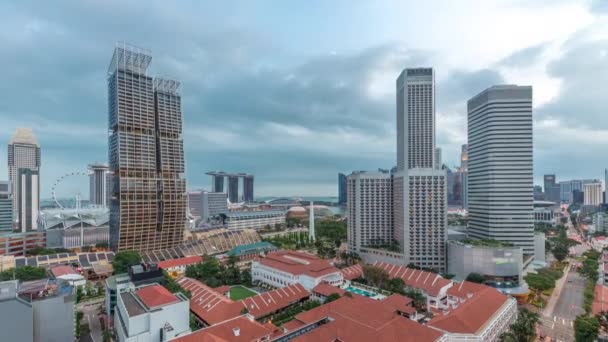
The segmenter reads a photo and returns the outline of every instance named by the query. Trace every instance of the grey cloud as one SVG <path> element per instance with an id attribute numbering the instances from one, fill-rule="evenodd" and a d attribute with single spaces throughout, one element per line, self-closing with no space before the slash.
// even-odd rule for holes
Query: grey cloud
<path id="1" fill-rule="evenodd" d="M 549 65 L 548 72 L 553 77 L 561 79 L 562 83 L 559 94 L 554 100 L 537 110 L 541 118 L 555 117 L 560 119 L 568 125 L 598 128 L 608 128 L 608 120 L 606 120 L 606 108 L 608 108 L 608 99 L 606 95 L 606 81 L 608 77 L 608 40 L 603 41 L 581 42 L 576 44 L 572 43 L 567 47 L 564 55 Z"/>
<path id="2" fill-rule="evenodd" d="M 532 46 L 519 50 L 503 59 L 497 63 L 499 66 L 516 67 L 522 67 L 529 66 L 535 63 L 542 54 L 547 47 L 547 43 L 542 43 L 537 45 Z"/>

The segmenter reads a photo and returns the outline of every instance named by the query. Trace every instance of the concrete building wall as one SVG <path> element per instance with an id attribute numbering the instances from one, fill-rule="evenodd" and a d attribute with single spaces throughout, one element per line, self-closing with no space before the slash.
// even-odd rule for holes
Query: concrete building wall
<path id="1" fill-rule="evenodd" d="M 74 324 L 75 320 L 74 305 L 74 295 L 57 296 L 35 301 L 32 304 L 34 311 L 34 341 L 39 342 L 74 341 Z"/>
<path id="2" fill-rule="evenodd" d="M 33 314 L 33 310 L 30 304 L 13 297 L 12 299 L 0 300 L 0 322 L 0 340 L 5 341 L 34 341 Z"/>
<path id="3" fill-rule="evenodd" d="M 448 269 L 447 273 L 454 274 L 456 280 L 464 280 L 471 273 L 478 273 L 486 276 L 509 277 L 517 276 L 520 282 L 522 278 L 523 262 L 523 254 L 520 247 L 507 247 L 499 248 L 474 246 L 467 244 L 454 241 L 448 242 Z"/>

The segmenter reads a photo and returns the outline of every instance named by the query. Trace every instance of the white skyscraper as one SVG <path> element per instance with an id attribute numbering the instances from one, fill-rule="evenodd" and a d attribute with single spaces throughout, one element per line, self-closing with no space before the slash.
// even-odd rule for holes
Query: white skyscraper
<path id="1" fill-rule="evenodd" d="M 11 182 L 13 191 L 13 218 L 19 220 L 23 215 L 19 211 L 20 206 L 19 202 L 19 170 L 22 169 L 34 171 L 37 173 L 40 169 L 41 163 L 41 159 L 40 146 L 35 137 L 31 128 L 18 128 L 9 142 L 8 149 L 8 165 L 9 181 Z M 38 193 L 34 194 L 24 194 L 26 198 L 35 198 L 38 202 Z M 33 227 L 27 227 L 19 223 L 22 231 L 33 229 Z M 37 212 L 33 215 L 37 215 L 38 203 L 34 207 Z M 36 174 L 36 182 L 39 182 L 38 175 Z M 21 206 L 23 208 L 28 208 L 31 206 Z M 29 218 L 33 214 L 29 213 Z M 27 188 L 32 189 L 32 187 Z"/>
<path id="2" fill-rule="evenodd" d="M 447 175 L 440 165 L 441 161 L 440 150 L 435 148 L 435 95 L 434 72 L 432 68 L 405 69 L 396 81 L 397 103 L 397 171 L 393 176 L 394 238 L 399 244 L 406 261 L 422 267 L 445 271 L 446 263 L 445 257 L 446 253 L 447 225 Z"/>
<path id="3" fill-rule="evenodd" d="M 106 207 L 109 203 L 108 202 L 108 194 L 109 192 L 107 188 L 109 184 L 108 179 L 108 175 L 109 169 L 108 165 L 96 163 L 88 166 L 89 171 L 90 191 L 90 203 L 94 205 Z"/>
<path id="4" fill-rule="evenodd" d="M 501 85 L 488 88 L 468 101 L 468 201 L 469 219 L 468 230 L 470 236 L 481 239 L 488 238 L 508 242 L 523 248 L 524 254 L 534 254 L 533 170 L 533 145 L 532 86 Z"/>
<path id="5" fill-rule="evenodd" d="M 587 183 L 583 184 L 584 201 L 584 205 L 599 206 L 602 202 L 602 185 L 599 180 L 592 183 Z"/>

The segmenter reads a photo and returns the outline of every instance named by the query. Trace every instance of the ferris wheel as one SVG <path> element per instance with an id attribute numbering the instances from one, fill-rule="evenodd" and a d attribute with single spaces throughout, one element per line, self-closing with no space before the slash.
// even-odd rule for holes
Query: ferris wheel
<path id="1" fill-rule="evenodd" d="M 65 209 L 64 207 L 57 198 L 56 193 L 57 187 L 68 179 L 83 176 L 88 177 L 89 173 L 78 171 L 74 171 L 76 172 L 67 173 L 60 177 L 53 183 L 52 188 L 52 199 L 60 209 Z M 76 207 L 78 208 L 80 205 L 80 193 L 76 193 Z"/>

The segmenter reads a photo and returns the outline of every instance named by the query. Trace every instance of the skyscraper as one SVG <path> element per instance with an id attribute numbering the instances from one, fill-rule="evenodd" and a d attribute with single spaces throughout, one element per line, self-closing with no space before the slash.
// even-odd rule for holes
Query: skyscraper
<path id="1" fill-rule="evenodd" d="M 228 198 L 231 204 L 232 203 L 237 203 L 239 200 L 239 190 L 238 192 L 239 184 L 239 180 L 238 176 L 234 176 L 232 175 L 228 177 Z"/>
<path id="2" fill-rule="evenodd" d="M 560 203 L 560 186 L 556 182 L 556 178 L 554 174 L 544 175 L 544 185 L 543 183 L 544 188 L 545 198 L 547 201 L 551 201 L 556 203 Z"/>
<path id="3" fill-rule="evenodd" d="M 104 164 L 90 164 L 88 168 L 90 172 L 89 174 L 90 192 L 90 204 L 100 206 L 106 207 L 108 203 L 107 197 L 108 193 L 107 184 L 107 180 L 109 167 Z"/>
<path id="4" fill-rule="evenodd" d="M 0 181 L 0 233 L 5 232 L 11 232 L 13 229 L 13 219 L 12 200 L 11 183 L 7 181 Z"/>
<path id="5" fill-rule="evenodd" d="M 18 220 L 22 216 L 18 211 L 19 208 L 17 192 L 19 181 L 19 169 L 29 169 L 33 171 L 39 171 L 41 164 L 41 150 L 36 138 L 31 128 L 18 128 L 9 142 L 8 149 L 8 169 L 9 179 L 14 194 L 12 207 L 14 220 Z M 25 229 L 31 229 L 26 226 Z"/>
<path id="6" fill-rule="evenodd" d="M 447 172 L 436 164 L 440 163 L 439 151 L 435 148 L 435 95 L 434 72 L 432 68 L 404 69 L 396 81 L 397 103 L 397 172 L 393 175 L 394 239 L 398 242 L 407 262 L 422 267 L 445 271 L 446 264 L 447 214 Z"/>
<path id="7" fill-rule="evenodd" d="M 360 172 L 354 172 L 347 177 L 348 195 L 347 206 L 348 220 L 347 235 L 349 250 L 356 252 L 360 252 L 362 247 L 375 247 L 388 246 L 393 240 L 393 212 L 392 183 L 391 174 L 384 172 Z"/>
<path id="8" fill-rule="evenodd" d="M 347 200 L 347 177 L 344 173 L 339 173 L 338 176 L 338 203 L 341 204 L 346 204 Z"/>
<path id="9" fill-rule="evenodd" d="M 222 175 L 213 175 L 212 178 L 212 192 L 224 192 L 224 176 Z"/>
<path id="10" fill-rule="evenodd" d="M 464 209 L 468 208 L 468 144 L 463 144 L 461 147 L 461 164 L 460 169 L 461 195 L 462 205 Z"/>
<path id="11" fill-rule="evenodd" d="M 254 200 L 254 176 L 252 175 L 248 175 L 243 177 L 243 200 L 246 202 L 253 202 Z"/>
<path id="12" fill-rule="evenodd" d="M 182 133 L 181 97 L 178 92 L 180 82 L 164 79 L 154 79 L 146 74 L 152 58 L 149 51 L 123 44 L 116 47 L 108 70 L 109 124 L 109 153 L 110 169 L 113 173 L 112 182 L 112 199 L 110 213 L 110 244 L 114 250 L 128 250 L 147 251 L 173 247 L 183 241 L 183 231 L 186 226 L 186 184 L 182 176 L 184 172 L 184 159 Z"/>
<path id="13" fill-rule="evenodd" d="M 38 224 L 40 183 L 39 182 L 39 171 L 26 168 L 20 168 L 18 171 L 18 185 L 17 189 L 18 209 L 19 216 L 18 219 L 18 227 L 21 232 L 24 232 L 38 229 Z"/>
<path id="14" fill-rule="evenodd" d="M 608 204 L 608 169 L 605 169 L 604 189 L 604 204 Z"/>
<path id="15" fill-rule="evenodd" d="M 397 79 L 397 101 L 396 105 L 397 111 L 397 170 L 400 171 L 413 168 L 434 168 L 435 138 L 435 97 L 434 72 L 432 68 L 416 68 L 414 69 L 405 69 Z"/>
<path id="16" fill-rule="evenodd" d="M 443 165 L 442 158 L 442 152 L 441 148 L 437 147 L 436 149 L 435 147 L 435 160 L 434 162 L 435 168 L 440 169 L 441 169 Z"/>
<path id="17" fill-rule="evenodd" d="M 532 86 L 501 85 L 488 88 L 468 101 L 468 198 L 469 220 L 468 230 L 470 236 L 481 239 L 488 238 L 508 242 L 523 248 L 524 254 L 534 254 L 533 171 L 533 141 Z"/>

